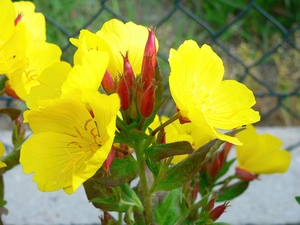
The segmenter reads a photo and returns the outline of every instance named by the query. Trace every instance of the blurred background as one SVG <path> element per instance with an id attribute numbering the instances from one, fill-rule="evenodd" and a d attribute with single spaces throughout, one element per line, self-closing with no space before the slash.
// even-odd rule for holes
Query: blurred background
<path id="1" fill-rule="evenodd" d="M 125 22 L 130 21 L 149 27 L 153 26 L 157 28 L 156 34 L 160 44 L 159 53 L 159 62 L 162 69 L 166 89 L 165 96 L 169 95 L 168 84 L 169 68 L 167 60 L 170 48 L 177 49 L 184 40 L 191 39 L 197 41 L 200 46 L 206 43 L 210 45 L 224 61 L 225 71 L 225 79 L 235 79 L 244 83 L 254 92 L 257 98 L 257 103 L 254 108 L 260 111 L 263 120 L 257 125 L 270 126 L 283 126 L 300 125 L 300 1 L 296 0 L 183 0 L 153 0 L 149 1 L 135 0 L 125 1 L 109 0 L 33 0 L 38 10 L 47 17 L 47 41 L 57 44 L 63 49 L 63 60 L 72 63 L 72 56 L 76 49 L 69 42 L 69 37 L 77 37 L 80 29 L 88 29 L 94 32 L 98 31 L 106 20 L 117 18 Z M 171 99 L 165 106 L 162 113 L 169 115 L 173 114 L 175 109 L 174 104 Z"/>

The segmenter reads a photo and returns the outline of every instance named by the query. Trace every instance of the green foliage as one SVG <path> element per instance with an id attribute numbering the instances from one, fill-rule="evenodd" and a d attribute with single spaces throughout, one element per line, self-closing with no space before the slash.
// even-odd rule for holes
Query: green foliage
<path id="1" fill-rule="evenodd" d="M 190 143 L 186 141 L 180 141 L 182 142 L 177 142 L 165 144 L 159 144 L 153 145 L 147 149 L 146 149 L 145 153 L 152 161 L 157 162 L 163 159 L 177 155 L 188 154 L 193 152 L 193 149 Z"/>
<path id="2" fill-rule="evenodd" d="M 121 159 L 119 158 L 115 158 L 110 168 L 110 171 L 108 172 L 101 168 L 97 172 L 91 179 L 93 180 L 100 185 L 103 185 L 107 187 L 115 187 L 125 183 L 129 182 L 135 178 L 136 178 L 137 174 L 137 169 L 138 167 L 136 162 L 131 155 L 128 155 L 124 157 L 126 158 Z"/>
<path id="3" fill-rule="evenodd" d="M 296 196 L 295 198 L 298 203 L 300 204 L 300 196 Z"/>
<path id="4" fill-rule="evenodd" d="M 249 182 L 244 181 L 240 181 L 223 189 L 220 193 L 217 199 L 218 202 L 226 201 L 231 200 L 239 196 L 240 195 L 248 188 Z"/>
<path id="5" fill-rule="evenodd" d="M 180 215 L 180 202 L 182 194 L 181 189 L 174 189 L 166 196 L 163 202 L 156 207 L 155 211 L 156 219 L 156 223 L 163 225 L 175 224 Z"/>

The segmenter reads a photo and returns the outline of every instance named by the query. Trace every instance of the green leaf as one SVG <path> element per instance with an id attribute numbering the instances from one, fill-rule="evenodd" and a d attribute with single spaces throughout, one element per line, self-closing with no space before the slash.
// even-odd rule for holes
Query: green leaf
<path id="1" fill-rule="evenodd" d="M 296 196 L 295 198 L 298 203 L 300 204 L 300 196 Z"/>
<path id="2" fill-rule="evenodd" d="M 128 210 L 129 206 L 121 204 L 120 202 L 121 198 L 121 188 L 119 187 L 106 187 L 99 184 L 93 180 L 91 179 L 90 179 L 83 183 L 87 197 L 93 204 L 95 207 L 101 209 L 105 211 L 113 211 L 124 212 Z"/>
<path id="3" fill-rule="evenodd" d="M 136 179 L 138 166 L 136 161 L 135 161 L 131 155 L 128 155 L 124 157 L 126 158 L 121 159 L 119 158 L 115 158 L 110 168 L 110 172 L 108 173 L 102 168 L 100 168 L 97 172 L 91 179 L 92 179 L 99 184 L 102 185 L 109 187 L 115 187 L 120 185 L 124 183 L 127 183 L 135 178 Z"/>
<path id="4" fill-rule="evenodd" d="M 249 182 L 245 181 L 240 181 L 223 189 L 222 192 L 219 193 L 217 200 L 217 202 L 227 201 L 231 200 L 240 195 L 248 188 Z"/>
<path id="5" fill-rule="evenodd" d="M 215 139 L 201 147 L 196 151 L 191 154 L 186 158 L 168 169 L 166 173 L 166 177 L 159 180 L 154 190 L 156 191 L 161 190 L 172 190 L 180 187 L 184 185 L 194 177 L 199 171 L 205 161 L 211 157 L 224 141 L 219 140 Z M 240 129 L 236 130 L 227 133 L 225 134 L 232 136 L 244 129 Z"/>
<path id="6" fill-rule="evenodd" d="M 217 223 L 213 223 L 213 225 L 231 225 L 229 223 L 223 222 L 215 222 Z"/>
<path id="7" fill-rule="evenodd" d="M 174 190 L 173 190 L 167 195 L 162 203 L 156 207 L 155 213 L 156 217 L 156 223 L 162 225 L 166 225 L 175 224 L 180 215 L 180 207 L 181 193 L 181 189 L 176 189 Z"/>
<path id="8" fill-rule="evenodd" d="M 0 74 L 0 91 L 1 91 L 5 88 L 5 84 L 8 79 L 7 76 L 3 75 Z"/>
<path id="9" fill-rule="evenodd" d="M 22 111 L 18 109 L 10 108 L 0 108 L 0 112 L 1 114 L 5 114 L 9 116 L 11 119 L 12 120 L 16 120 L 18 118 Z"/>
<path id="10" fill-rule="evenodd" d="M 126 204 L 130 206 L 134 206 L 137 210 L 142 212 L 144 209 L 144 208 L 139 198 L 132 188 L 127 184 L 123 184 L 120 186 L 122 191 L 122 197 L 121 195 L 122 202 L 124 205 Z"/>
<path id="11" fill-rule="evenodd" d="M 157 162 L 161 160 L 162 159 L 167 158 L 172 156 L 177 155 L 189 154 L 193 152 L 193 149 L 190 143 L 186 141 L 180 141 L 182 142 L 177 142 L 165 144 L 160 144 L 154 145 L 146 149 L 145 153 L 152 161 Z"/>

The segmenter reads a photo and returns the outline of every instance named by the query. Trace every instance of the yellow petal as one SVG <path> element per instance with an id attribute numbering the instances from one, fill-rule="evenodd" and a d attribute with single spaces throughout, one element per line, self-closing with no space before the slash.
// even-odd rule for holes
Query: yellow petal
<path id="1" fill-rule="evenodd" d="M 0 28 L 1 26 L 0 33 L 0 48 L 1 50 L 1 46 L 5 44 L 12 35 L 14 31 L 14 21 L 16 17 L 16 14 L 15 9 L 11 0 L 1 0 L 0 15 Z M 0 73 L 1 75 L 1 71 Z"/>
<path id="2" fill-rule="evenodd" d="M 26 99 L 27 107 L 31 109 L 37 107 L 44 107 L 51 103 L 53 99 L 59 98 L 62 92 L 61 87 L 67 78 L 68 75 L 71 70 L 71 66 L 65 62 L 56 62 L 49 67 L 45 69 L 37 79 L 39 85 L 32 87 L 30 92 Z"/>
<path id="3" fill-rule="evenodd" d="M 0 140 L 0 156 L 1 158 L 4 154 L 5 150 L 5 148 L 2 142 Z M 0 168 L 6 167 L 6 164 L 0 161 Z"/>
<path id="4" fill-rule="evenodd" d="M 242 126 L 242 125 L 254 123 L 260 120 L 259 113 L 250 108 L 255 104 L 255 99 L 253 93 L 245 85 L 233 80 L 226 80 L 221 83 L 216 90 L 212 93 L 210 97 L 210 101 L 207 101 L 202 110 L 209 124 L 213 126 L 218 128 L 227 130 Z"/>
<path id="5" fill-rule="evenodd" d="M 70 97 L 71 98 L 75 98 L 79 100 L 83 100 L 80 91 L 78 93 L 77 89 L 81 89 L 98 90 L 100 86 L 109 61 L 108 55 L 106 52 L 102 52 L 94 50 L 91 50 L 83 56 L 81 64 L 75 65 L 68 76 L 66 81 L 62 87 L 62 98 Z"/>
<path id="6" fill-rule="evenodd" d="M 289 152 L 285 150 L 281 150 L 280 148 L 282 144 L 281 140 L 276 137 L 269 134 L 264 134 L 258 135 L 255 131 L 253 127 L 248 128 L 237 135 L 241 141 L 245 143 L 244 146 L 237 146 L 237 152 L 238 166 L 243 169 L 257 174 L 284 173 L 288 169 L 291 160 L 291 156 Z M 250 142 L 253 138 L 253 143 Z"/>

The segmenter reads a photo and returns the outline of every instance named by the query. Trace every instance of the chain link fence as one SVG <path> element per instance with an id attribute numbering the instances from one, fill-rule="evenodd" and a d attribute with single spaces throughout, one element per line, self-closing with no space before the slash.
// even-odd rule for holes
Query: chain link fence
<path id="1" fill-rule="evenodd" d="M 260 1 L 254 0 L 236 1 L 222 0 L 208 1 L 203 0 L 147 1 L 87 0 L 80 8 L 69 13 L 69 18 L 59 20 L 55 10 L 46 10 L 42 7 L 46 0 L 37 5 L 38 10 L 44 13 L 47 21 L 47 30 L 55 34 L 51 42 L 58 43 L 63 51 L 63 59 L 71 62 L 75 49 L 68 41 L 70 37 L 77 37 L 81 29 L 88 29 L 94 32 L 100 29 L 103 23 L 112 18 L 118 18 L 124 22 L 131 21 L 144 25 L 156 27 L 156 34 L 159 40 L 160 46 L 159 52 L 160 62 L 165 79 L 165 85 L 168 89 L 167 79 L 168 81 L 169 70 L 167 62 L 170 47 L 177 48 L 185 39 L 194 39 L 200 46 L 208 42 L 224 61 L 226 73 L 224 79 L 236 79 L 246 84 L 255 94 L 257 101 L 255 108 L 260 111 L 262 120 L 260 125 L 300 125 L 300 23 L 295 15 L 287 15 L 284 7 L 280 8 L 280 4 L 272 8 L 271 4 L 278 1 Z M 79 18 L 82 24 L 70 27 L 63 25 L 69 20 L 74 20 Z M 174 104 L 170 101 L 166 104 L 164 113 L 172 112 Z M 64 0 L 65 7 L 67 11 L 69 0 Z M 286 24 L 286 18 L 293 22 Z M 297 4 L 297 0 L 291 3 Z M 170 94 L 166 90 L 166 95 Z"/>

